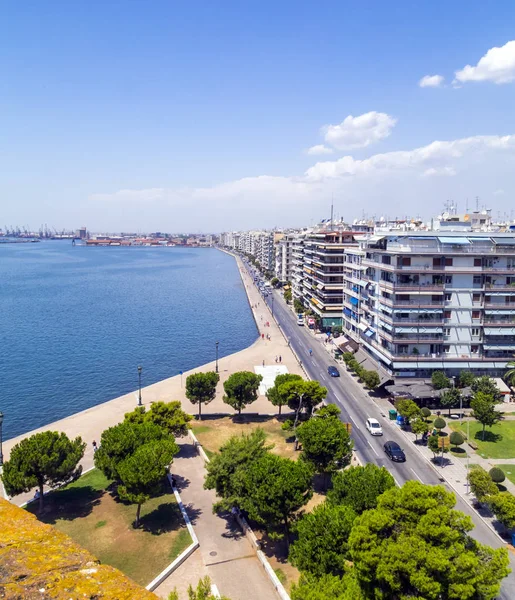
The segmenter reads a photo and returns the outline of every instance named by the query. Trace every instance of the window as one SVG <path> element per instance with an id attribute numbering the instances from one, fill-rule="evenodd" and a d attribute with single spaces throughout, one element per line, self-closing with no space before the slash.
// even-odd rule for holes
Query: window
<path id="1" fill-rule="evenodd" d="M 407 354 L 408 352 L 408 345 L 406 344 L 399 344 L 398 346 L 398 350 L 399 354 Z"/>
<path id="2" fill-rule="evenodd" d="M 411 257 L 402 257 L 401 261 L 401 265 L 404 266 L 411 266 Z"/>
<path id="3" fill-rule="evenodd" d="M 473 296 L 473 302 L 480 302 L 481 298 L 481 294 L 477 293 L 474 293 Z"/>
<path id="4" fill-rule="evenodd" d="M 471 345 L 471 353 L 476 354 L 477 354 L 479 350 L 479 346 L 477 345 Z"/>
<path id="5" fill-rule="evenodd" d="M 481 267 L 482 265 L 482 259 L 480 258 L 475 258 L 474 261 L 474 266 L 477 267 Z"/>
<path id="6" fill-rule="evenodd" d="M 445 293 L 444 297 L 445 301 L 451 301 L 452 297 L 452 294 L 450 293 Z"/>
<path id="7" fill-rule="evenodd" d="M 443 347 L 442 348 L 444 353 L 449 353 L 450 351 L 450 346 L 448 345 L 443 345 Z"/>
<path id="8" fill-rule="evenodd" d="M 445 284 L 452 284 L 453 279 L 452 275 L 446 275 L 445 278 Z"/>
<path id="9" fill-rule="evenodd" d="M 472 311 L 472 318 L 475 319 L 479 319 L 480 317 L 480 311 Z"/>
<path id="10" fill-rule="evenodd" d="M 431 297 L 432 302 L 434 303 L 438 302 L 439 304 L 441 300 L 441 296 L 439 295 L 434 295 L 434 293 Z"/>
<path id="11" fill-rule="evenodd" d="M 449 336 L 450 334 L 450 328 L 443 328 L 443 332 L 444 336 Z"/>
<path id="12" fill-rule="evenodd" d="M 474 276 L 473 279 L 473 284 L 476 285 L 480 285 L 481 283 L 481 276 Z"/>
<path id="13" fill-rule="evenodd" d="M 451 317 L 451 311 L 444 311 L 444 318 L 446 319 L 450 319 Z"/>
<path id="14" fill-rule="evenodd" d="M 475 337 L 479 337 L 480 333 L 480 328 L 472 328 L 472 336 Z"/>
<path id="15" fill-rule="evenodd" d="M 440 257 L 434 257 L 433 260 L 433 267 L 440 267 L 442 264 L 442 258 Z"/>
<path id="16" fill-rule="evenodd" d="M 452 266 L 453 264 L 453 259 L 451 258 L 445 258 L 445 266 Z"/>

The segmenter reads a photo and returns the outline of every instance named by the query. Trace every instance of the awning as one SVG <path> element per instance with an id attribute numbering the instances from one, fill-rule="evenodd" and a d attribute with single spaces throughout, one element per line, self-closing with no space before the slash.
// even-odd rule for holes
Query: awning
<path id="1" fill-rule="evenodd" d="M 491 238 L 494 243 L 498 245 L 508 245 L 512 246 L 515 245 L 515 237 L 509 237 L 505 238 L 501 237 L 493 237 Z"/>
<path id="2" fill-rule="evenodd" d="M 494 380 L 495 384 L 502 394 L 509 395 L 510 393 L 510 389 L 506 383 L 500 378 L 494 378 Z"/>
<path id="3" fill-rule="evenodd" d="M 515 336 L 515 327 L 484 327 L 484 335 L 490 335 Z"/>
<path id="4" fill-rule="evenodd" d="M 372 242 L 376 242 L 385 238 L 387 236 L 383 235 L 373 235 L 366 241 Z"/>
<path id="5" fill-rule="evenodd" d="M 373 330 L 369 329 L 365 331 L 365 336 L 370 337 L 371 337 L 376 334 L 375 333 Z"/>
<path id="6" fill-rule="evenodd" d="M 405 312 L 409 313 L 430 314 L 439 314 L 443 312 L 443 307 L 440 309 L 433 309 L 417 308 L 395 309 L 395 314 L 401 313 L 405 313 Z"/>
<path id="7" fill-rule="evenodd" d="M 388 331 L 392 331 L 393 329 L 393 327 L 389 324 L 385 322 L 380 322 L 380 326 L 388 330 Z"/>
<path id="8" fill-rule="evenodd" d="M 360 303 L 359 302 L 358 299 L 354 298 L 355 297 L 350 297 L 349 302 L 350 300 L 350 303 L 356 306 Z"/>
<path id="9" fill-rule="evenodd" d="M 379 309 L 389 314 L 391 314 L 393 313 L 393 309 L 388 306 L 380 304 Z"/>
<path id="10" fill-rule="evenodd" d="M 509 345 L 496 345 L 484 344 L 483 347 L 486 350 L 502 351 L 506 350 L 510 351 L 513 347 Z"/>
<path id="11" fill-rule="evenodd" d="M 468 245 L 472 242 L 467 238 L 461 237 L 442 237 L 438 237 L 439 242 L 443 244 L 462 245 Z"/>
<path id="12" fill-rule="evenodd" d="M 368 327 L 365 323 L 358 323 L 357 326 L 362 332 L 366 331 Z"/>
<path id="13" fill-rule="evenodd" d="M 511 315 L 515 317 L 515 305 L 514 308 L 510 310 L 502 310 L 486 308 L 485 313 L 497 315 L 497 314 L 510 315 Z"/>
<path id="14" fill-rule="evenodd" d="M 344 315 L 350 317 L 351 315 L 351 310 L 349 308 L 345 307 L 344 307 L 343 311 Z"/>

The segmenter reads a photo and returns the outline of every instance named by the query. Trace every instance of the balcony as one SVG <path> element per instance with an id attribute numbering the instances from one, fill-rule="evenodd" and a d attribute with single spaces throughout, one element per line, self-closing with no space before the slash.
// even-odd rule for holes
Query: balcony
<path id="1" fill-rule="evenodd" d="M 443 293 L 444 288 L 446 284 L 440 283 L 423 283 L 419 284 L 409 283 L 402 283 L 386 281 L 381 280 L 383 281 L 379 281 L 379 285 L 385 289 L 418 292 L 433 292 Z"/>
<path id="2" fill-rule="evenodd" d="M 494 283 L 485 283 L 486 292 L 497 291 L 504 291 L 511 292 L 515 293 L 515 284 L 511 283 L 512 284 L 504 283 L 500 284 Z"/>
<path id="3" fill-rule="evenodd" d="M 380 297 L 380 302 L 386 305 L 394 307 L 416 307 L 420 308 L 429 307 L 437 307 L 443 309 L 444 305 L 442 296 L 442 301 L 431 300 L 425 296 L 421 296 L 417 299 L 405 300 L 399 300 L 388 298 Z"/>
<path id="4" fill-rule="evenodd" d="M 503 303 L 485 302 L 484 305 L 485 308 L 493 309 L 506 310 L 513 310 L 515 315 L 515 303 Z"/>

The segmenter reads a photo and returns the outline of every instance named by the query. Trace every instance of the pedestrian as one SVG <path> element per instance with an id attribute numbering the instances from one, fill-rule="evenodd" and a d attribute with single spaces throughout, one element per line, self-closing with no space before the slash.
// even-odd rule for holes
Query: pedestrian
<path id="1" fill-rule="evenodd" d="M 92 444 L 93 450 L 95 453 L 98 449 L 96 441 L 93 441 Z"/>
<path id="2" fill-rule="evenodd" d="M 263 367 L 265 367 L 265 361 L 264 359 L 262 363 Z"/>
<path id="3" fill-rule="evenodd" d="M 309 352 L 309 353 L 311 357 L 313 352 L 311 348 L 310 347 Z"/>
<path id="4" fill-rule="evenodd" d="M 279 363 L 283 362 L 282 361 L 282 356 L 279 356 Z"/>
<path id="5" fill-rule="evenodd" d="M 264 341 L 264 333 L 262 333 L 262 338 Z"/>

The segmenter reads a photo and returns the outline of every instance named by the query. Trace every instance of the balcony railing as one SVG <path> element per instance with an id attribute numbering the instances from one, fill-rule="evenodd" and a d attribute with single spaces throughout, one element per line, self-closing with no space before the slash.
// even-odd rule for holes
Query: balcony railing
<path id="1" fill-rule="evenodd" d="M 485 302 L 484 305 L 485 308 L 490 308 L 502 310 L 513 310 L 515 315 L 515 303 L 501 303 Z"/>
<path id="2" fill-rule="evenodd" d="M 422 295 L 420 298 L 408 300 L 402 300 L 390 299 L 382 297 L 380 298 L 380 302 L 387 305 L 397 307 L 397 306 L 401 307 L 408 306 L 412 307 L 414 306 L 422 308 L 427 307 L 436 307 L 443 308 L 444 306 L 443 301 L 430 300 L 425 298 Z"/>
<path id="3" fill-rule="evenodd" d="M 442 292 L 445 284 L 443 283 L 422 283 L 418 284 L 412 283 L 407 283 L 393 282 L 381 280 L 379 283 L 382 287 L 395 290 L 396 289 L 401 289 L 404 291 L 413 291 L 417 292 L 422 291 L 435 291 Z"/>

